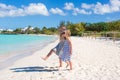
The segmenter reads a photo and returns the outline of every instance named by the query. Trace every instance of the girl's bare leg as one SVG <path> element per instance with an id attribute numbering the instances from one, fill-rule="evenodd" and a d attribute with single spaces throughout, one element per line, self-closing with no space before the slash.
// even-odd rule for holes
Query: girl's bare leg
<path id="1" fill-rule="evenodd" d="M 66 68 L 69 66 L 69 62 L 67 60 L 66 65 L 67 63 Z"/>
<path id="2" fill-rule="evenodd" d="M 52 48 L 49 53 L 44 57 L 42 57 L 43 60 L 47 60 L 50 55 L 51 57 L 51 55 L 54 51 Z"/>
<path id="3" fill-rule="evenodd" d="M 70 61 L 69 60 L 70 70 L 72 70 L 72 62 Z"/>
<path id="4" fill-rule="evenodd" d="M 62 61 L 59 57 L 59 64 L 58 69 L 61 70 L 62 65 Z"/>
<path id="5" fill-rule="evenodd" d="M 59 57 L 59 67 L 62 67 L 62 61 Z"/>

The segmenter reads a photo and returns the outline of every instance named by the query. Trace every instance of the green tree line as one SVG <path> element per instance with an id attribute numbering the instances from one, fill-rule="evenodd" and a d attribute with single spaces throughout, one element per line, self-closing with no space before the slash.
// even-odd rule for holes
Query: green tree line
<path id="1" fill-rule="evenodd" d="M 80 22 L 78 23 L 74 23 L 67 21 L 68 22 L 62 21 L 61 21 L 59 25 L 58 26 L 58 27 L 53 27 L 48 28 L 44 26 L 44 27 L 40 29 L 39 27 L 35 27 L 32 29 L 31 30 L 32 26 L 28 26 L 26 30 L 24 30 L 21 28 L 17 28 L 13 31 L 12 32 L 8 31 L 5 30 L 0 33 L 6 34 L 4 33 L 9 34 L 7 33 L 12 34 L 46 34 L 50 35 L 53 34 L 57 34 L 58 28 L 59 27 L 62 26 L 66 26 L 71 32 L 71 35 L 74 36 L 78 35 L 80 36 L 83 34 L 81 33 L 88 32 L 106 32 L 115 31 L 120 32 L 120 20 L 116 20 L 118 21 L 105 22 L 91 23 Z"/>

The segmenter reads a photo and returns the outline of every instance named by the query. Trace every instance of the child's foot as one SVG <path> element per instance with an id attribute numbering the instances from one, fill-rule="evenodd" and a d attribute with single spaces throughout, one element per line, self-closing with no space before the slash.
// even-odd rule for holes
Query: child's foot
<path id="1" fill-rule="evenodd" d="M 65 69 L 71 72 L 73 70 L 71 69 Z"/>
<path id="2" fill-rule="evenodd" d="M 55 67 L 59 70 L 61 70 L 62 66 L 57 66 Z"/>
<path id="3" fill-rule="evenodd" d="M 61 66 L 56 66 L 56 68 L 59 68 L 63 66 Z"/>
<path id="4" fill-rule="evenodd" d="M 72 68 L 70 68 L 69 71 L 72 71 Z"/>
<path id="5" fill-rule="evenodd" d="M 69 65 L 67 62 L 66 69 Z"/>
<path id="6" fill-rule="evenodd" d="M 72 68 L 69 69 L 72 70 Z"/>
<path id="7" fill-rule="evenodd" d="M 44 57 L 41 57 L 41 59 L 46 60 L 48 58 Z"/>
<path id="8" fill-rule="evenodd" d="M 62 66 L 59 66 L 58 69 L 60 72 L 62 70 Z"/>

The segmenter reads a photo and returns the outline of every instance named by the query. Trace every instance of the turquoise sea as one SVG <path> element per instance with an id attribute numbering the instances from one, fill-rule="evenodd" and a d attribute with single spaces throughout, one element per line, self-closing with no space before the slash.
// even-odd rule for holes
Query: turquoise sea
<path id="1" fill-rule="evenodd" d="M 0 38 L 0 67 L 2 62 L 2 64 L 5 63 L 7 64 L 14 61 L 19 58 L 33 54 L 34 52 L 41 49 L 45 46 L 51 42 L 56 40 L 56 37 L 55 36 L 39 35 L 2 35 L 1 33 Z"/>

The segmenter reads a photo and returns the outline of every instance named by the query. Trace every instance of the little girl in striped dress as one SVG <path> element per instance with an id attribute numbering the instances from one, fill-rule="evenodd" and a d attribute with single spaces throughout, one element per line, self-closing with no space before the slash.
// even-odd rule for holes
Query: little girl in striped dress
<path id="1" fill-rule="evenodd" d="M 71 60 L 72 50 L 72 46 L 71 42 L 69 38 L 69 32 L 67 31 L 62 33 L 61 32 L 62 43 L 63 41 L 63 46 L 59 52 L 59 58 L 63 61 L 67 63 L 70 67 L 70 70 L 72 70 L 72 64 Z"/>
<path id="2" fill-rule="evenodd" d="M 72 54 L 72 46 L 69 36 L 70 38 L 70 31 L 68 30 L 66 30 L 60 33 L 60 41 L 57 45 L 57 46 L 50 50 L 50 52 L 44 57 L 41 58 L 44 60 L 48 59 L 48 58 L 52 53 L 53 52 L 57 53 L 56 54 L 59 58 L 60 65 L 59 68 L 62 67 L 62 61 L 66 62 L 67 64 L 66 68 L 67 67 L 70 66 L 70 70 L 72 70 L 72 63 L 70 59 Z"/>

